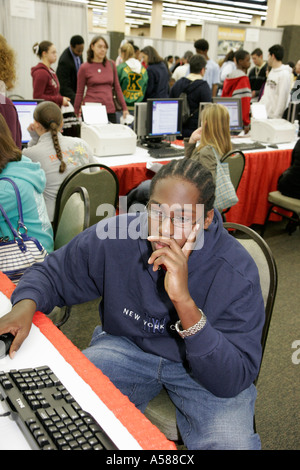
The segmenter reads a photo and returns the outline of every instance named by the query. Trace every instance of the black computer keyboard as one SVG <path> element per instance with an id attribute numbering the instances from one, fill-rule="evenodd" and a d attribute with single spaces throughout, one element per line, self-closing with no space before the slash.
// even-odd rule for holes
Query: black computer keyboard
<path id="1" fill-rule="evenodd" d="M 155 148 L 148 148 L 148 152 L 150 157 L 152 158 L 159 159 L 165 159 L 184 156 L 184 147 L 180 148 L 165 146 L 167 147 Z"/>
<path id="2" fill-rule="evenodd" d="M 83 410 L 53 372 L 47 365 L 42 367 L 14 370 L 7 372 L 0 371 L 0 397 L 5 408 L 10 414 L 11 418 L 15 420 L 32 449 L 37 450 L 118 450 L 115 445 L 91 415 Z"/>

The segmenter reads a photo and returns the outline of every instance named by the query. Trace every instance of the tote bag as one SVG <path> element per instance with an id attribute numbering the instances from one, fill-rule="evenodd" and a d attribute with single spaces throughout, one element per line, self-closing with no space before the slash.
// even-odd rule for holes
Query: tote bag
<path id="1" fill-rule="evenodd" d="M 232 183 L 230 176 L 229 168 L 229 164 L 225 162 L 221 163 L 219 158 L 214 148 L 212 147 L 217 162 L 216 175 L 216 181 L 215 200 L 214 207 L 221 212 L 226 209 L 230 208 L 238 202 L 238 198 L 236 194 L 235 189 Z"/>
<path id="2" fill-rule="evenodd" d="M 0 180 L 5 180 L 11 183 L 16 193 L 19 217 L 18 226 L 16 230 L 12 225 L 2 205 L 0 203 L 0 210 L 12 233 L 12 239 L 5 237 L 0 238 L 0 269 L 16 286 L 27 268 L 37 262 L 42 262 L 48 254 L 44 247 L 40 244 L 38 240 L 27 235 L 27 229 L 24 223 L 20 194 L 17 185 L 10 178 L 2 177 Z"/>

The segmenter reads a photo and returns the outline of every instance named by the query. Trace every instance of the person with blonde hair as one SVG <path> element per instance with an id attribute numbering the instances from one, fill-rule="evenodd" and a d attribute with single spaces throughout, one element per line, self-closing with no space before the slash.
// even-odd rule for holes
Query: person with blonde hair
<path id="1" fill-rule="evenodd" d="M 27 148 L 22 152 L 34 162 L 39 162 L 46 175 L 46 184 L 44 196 L 49 217 L 51 222 L 53 221 L 56 197 L 61 184 L 68 174 L 79 166 L 85 165 L 89 163 L 95 163 L 91 149 L 85 141 L 79 138 L 65 136 L 60 132 L 63 124 L 63 118 L 61 110 L 55 103 L 48 101 L 44 101 L 37 106 L 34 112 L 34 123 L 31 124 L 28 129 L 32 137 Z"/>
<path id="2" fill-rule="evenodd" d="M 148 78 L 148 74 L 146 68 L 142 65 L 140 61 L 135 58 L 135 54 L 134 47 L 129 43 L 125 43 L 121 48 L 120 52 L 122 61 L 117 67 L 118 77 L 119 81 L 127 106 L 133 107 L 135 102 L 142 102 L 147 88 Z"/>
<path id="3" fill-rule="evenodd" d="M 215 176 L 217 163 L 215 153 L 216 152 L 219 158 L 220 158 L 233 149 L 232 148 L 229 123 L 230 123 L 230 118 L 228 110 L 222 105 L 218 104 L 208 104 L 201 113 L 201 127 L 195 130 L 191 135 L 185 146 L 185 156 L 198 161 L 210 171 L 215 179 Z"/>
<path id="4" fill-rule="evenodd" d="M 0 34 L 0 114 L 2 114 L 8 126 L 15 144 L 21 149 L 21 128 L 16 109 L 12 102 L 6 95 L 8 91 L 14 88 L 16 79 L 16 69 L 15 65 L 16 59 L 14 50 L 9 46 L 5 38 Z"/>

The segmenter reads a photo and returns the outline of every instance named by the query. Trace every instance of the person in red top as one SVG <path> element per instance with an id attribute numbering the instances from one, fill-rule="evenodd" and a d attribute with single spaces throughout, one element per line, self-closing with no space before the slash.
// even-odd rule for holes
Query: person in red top
<path id="1" fill-rule="evenodd" d="M 54 44 L 49 41 L 42 41 L 40 44 L 36 43 L 33 47 L 33 52 L 42 60 L 36 66 L 31 68 L 31 73 L 33 81 L 33 99 L 41 99 L 54 102 L 59 106 L 68 106 L 70 98 L 62 96 L 60 93 L 60 87 L 58 79 L 55 72 L 52 68 L 51 65 L 57 61 L 57 53 Z"/>
<path id="2" fill-rule="evenodd" d="M 77 81 L 77 91 L 74 106 L 75 114 L 79 115 L 82 104 L 89 103 L 100 103 L 106 106 L 106 110 L 108 115 L 108 120 L 113 123 L 116 123 L 116 110 L 113 99 L 112 88 L 114 84 L 117 97 L 122 106 L 123 113 L 123 117 L 126 118 L 128 111 L 120 85 L 118 78 L 116 66 L 114 62 L 108 59 L 106 55 L 108 47 L 106 40 L 100 36 L 95 36 L 92 41 L 87 52 L 87 62 L 82 64 L 78 72 Z M 85 86 L 86 92 L 84 97 Z"/>
<path id="3" fill-rule="evenodd" d="M 15 52 L 7 42 L 4 36 L 0 35 L 0 55 L 1 59 L 0 74 L 0 113 L 4 118 L 11 132 L 14 141 L 18 148 L 22 148 L 21 139 L 22 141 L 21 128 L 16 109 L 11 100 L 7 96 L 7 92 L 14 88 L 16 79 Z"/>
<path id="4" fill-rule="evenodd" d="M 236 69 L 232 73 L 227 76 L 224 82 L 223 86 L 222 97 L 228 97 L 241 98 L 242 116 L 244 127 L 244 131 L 246 134 L 249 130 L 250 122 L 250 105 L 252 96 L 250 83 L 249 79 L 247 75 L 247 71 L 250 66 L 250 54 L 246 51 L 242 50 L 238 50 L 235 54 L 234 58 L 236 63 Z"/>

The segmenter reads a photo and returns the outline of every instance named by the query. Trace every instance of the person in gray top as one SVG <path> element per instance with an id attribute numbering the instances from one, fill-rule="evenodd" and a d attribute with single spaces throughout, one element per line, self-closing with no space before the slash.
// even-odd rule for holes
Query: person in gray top
<path id="1" fill-rule="evenodd" d="M 91 163 L 96 163 L 91 148 L 83 139 L 66 136 L 60 133 L 63 123 L 63 118 L 60 108 L 53 102 L 44 101 L 37 106 L 34 113 L 34 121 L 29 127 L 29 131 L 32 139 L 29 143 L 27 148 L 23 149 L 23 154 L 30 158 L 34 162 L 39 162 L 46 175 L 46 185 L 44 193 L 44 197 L 50 221 L 53 221 L 56 197 L 61 184 L 68 174 L 72 172 L 75 168 Z"/>

